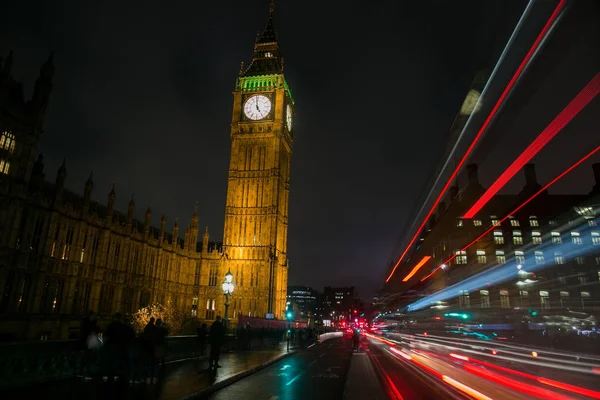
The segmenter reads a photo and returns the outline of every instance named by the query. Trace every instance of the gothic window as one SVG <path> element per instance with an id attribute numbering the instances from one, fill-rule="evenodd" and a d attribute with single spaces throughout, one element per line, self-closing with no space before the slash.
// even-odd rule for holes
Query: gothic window
<path id="1" fill-rule="evenodd" d="M 213 320 L 215 317 L 215 299 L 207 299 L 206 308 L 206 317 L 204 317 L 208 320 Z"/>
<path id="2" fill-rule="evenodd" d="M 200 285 L 201 269 L 201 263 L 200 261 L 196 261 L 195 271 L 194 280 L 194 286 L 198 286 Z"/>
<path id="3" fill-rule="evenodd" d="M 462 308 L 470 308 L 470 299 L 469 292 L 465 290 L 461 290 L 459 296 L 459 307 Z"/>
<path id="4" fill-rule="evenodd" d="M 96 262 L 99 244 L 99 240 L 98 233 L 96 232 L 92 234 L 92 256 L 91 254 L 92 265 L 96 265 Z"/>
<path id="5" fill-rule="evenodd" d="M 487 290 L 480 290 L 481 308 L 490 308 L 490 304 L 489 291 Z"/>
<path id="6" fill-rule="evenodd" d="M 122 291 L 121 313 L 126 314 L 131 313 L 132 309 L 133 297 L 133 292 L 132 288 L 124 287 Z"/>
<path id="7" fill-rule="evenodd" d="M 100 296 L 99 307 L 99 312 L 104 314 L 108 314 L 112 312 L 112 306 L 114 294 L 114 286 L 107 284 L 102 284 Z"/>
<path id="8" fill-rule="evenodd" d="M 10 163 L 8 160 L 0 159 L 0 174 L 8 175 L 10 168 Z"/>
<path id="9" fill-rule="evenodd" d="M 197 316 L 198 302 L 199 301 L 198 296 L 194 296 L 192 300 L 192 307 L 191 314 L 194 318 L 195 317 Z"/>
<path id="10" fill-rule="evenodd" d="M 18 313 L 26 312 L 26 303 L 29 295 L 29 291 L 31 284 L 31 279 L 28 275 L 24 275 L 19 280 L 15 289 L 14 302 L 12 306 L 13 310 Z"/>
<path id="11" fill-rule="evenodd" d="M 113 267 L 116 269 L 118 269 L 119 265 L 120 247 L 120 243 L 118 241 L 115 245 L 114 254 Z"/>
<path id="12" fill-rule="evenodd" d="M 43 218 L 42 216 L 38 216 L 35 223 L 34 228 L 32 242 L 31 246 L 31 250 L 35 255 L 38 252 L 41 240 L 43 224 Z"/>
<path id="13" fill-rule="evenodd" d="M 151 294 L 149 290 L 142 290 L 140 294 L 140 297 L 139 308 L 143 308 L 149 305 L 150 303 Z"/>
<path id="14" fill-rule="evenodd" d="M 549 293 L 548 291 L 539 291 L 540 299 L 540 304 L 542 309 L 548 309 L 550 308 L 550 304 Z"/>
<path id="15" fill-rule="evenodd" d="M 73 239 L 73 227 L 72 225 L 68 227 L 65 243 L 63 246 L 63 249 L 61 257 L 62 260 L 68 260 L 69 258 L 72 243 Z"/>
<path id="16" fill-rule="evenodd" d="M 217 267 L 215 263 L 211 263 L 210 265 L 209 278 L 209 286 L 217 286 Z"/>
<path id="17" fill-rule="evenodd" d="M 15 140 L 15 135 L 10 132 L 6 131 L 4 131 L 0 137 L 0 148 L 1 150 L 5 150 L 12 154 L 14 151 L 16 141 Z"/>

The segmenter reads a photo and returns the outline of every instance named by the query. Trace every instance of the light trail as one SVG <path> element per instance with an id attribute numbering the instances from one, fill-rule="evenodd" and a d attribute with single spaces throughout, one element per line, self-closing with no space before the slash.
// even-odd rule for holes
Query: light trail
<path id="1" fill-rule="evenodd" d="M 600 72 L 592 78 L 592 79 L 571 101 L 539 135 L 515 160 L 482 195 L 468 211 L 464 214 L 463 218 L 470 219 L 474 217 L 490 200 L 495 195 L 516 175 L 518 171 L 546 146 L 559 132 L 589 104 L 600 92 Z"/>
<path id="2" fill-rule="evenodd" d="M 501 219 L 498 223 L 491 226 L 479 236 L 461 249 L 461 251 L 464 251 L 495 229 L 503 222 L 505 221 L 533 200 L 539 195 L 545 191 L 555 183 L 566 175 L 582 163 L 586 161 L 600 150 L 600 145 L 593 150 L 574 164 L 568 168 L 549 182 L 524 202 Z M 434 274 L 443 267 L 438 266 L 428 275 L 420 280 L 423 282 Z M 455 253 L 441 265 L 446 265 L 456 257 L 456 253 Z"/>
<path id="3" fill-rule="evenodd" d="M 419 269 L 431 259 L 431 256 L 424 256 L 410 272 L 402 281 L 404 282 L 408 281 L 411 277 L 417 273 Z"/>
<path id="4" fill-rule="evenodd" d="M 387 283 L 392 277 L 403 259 L 418 237 L 427 222 L 428 221 L 469 156 L 495 116 L 506 98 L 525 68 L 529 63 L 544 38 L 559 15 L 565 5 L 566 0 L 560 0 L 560 1 L 531 47 L 502 93 L 488 116 L 470 145 L 439 194 L 428 213 L 405 249 L 392 269 L 385 282 Z M 515 31 L 520 30 L 521 19 Z"/>

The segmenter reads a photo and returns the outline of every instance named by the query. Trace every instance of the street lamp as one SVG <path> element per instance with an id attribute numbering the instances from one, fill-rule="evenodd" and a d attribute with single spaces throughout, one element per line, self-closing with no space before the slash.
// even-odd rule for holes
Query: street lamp
<path id="1" fill-rule="evenodd" d="M 225 327 L 227 328 L 229 325 L 228 311 L 229 305 L 229 298 L 232 294 L 234 290 L 233 277 L 232 272 L 228 271 L 222 284 L 222 288 L 224 293 L 225 299 L 225 315 L 224 313 Z"/>

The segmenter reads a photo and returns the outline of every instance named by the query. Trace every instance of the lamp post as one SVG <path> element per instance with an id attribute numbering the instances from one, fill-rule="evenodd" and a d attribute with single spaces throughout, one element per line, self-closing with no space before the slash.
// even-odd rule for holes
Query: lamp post
<path id="1" fill-rule="evenodd" d="M 229 298 L 232 294 L 234 290 L 233 277 L 232 272 L 228 271 L 222 284 L 222 288 L 224 293 L 225 299 L 225 311 L 224 316 L 225 324 L 225 328 L 229 328 L 229 319 L 228 314 L 229 302 Z"/>

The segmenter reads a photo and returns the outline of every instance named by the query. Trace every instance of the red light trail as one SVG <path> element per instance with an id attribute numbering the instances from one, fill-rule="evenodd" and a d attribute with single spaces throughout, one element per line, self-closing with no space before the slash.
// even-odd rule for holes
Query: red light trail
<path id="1" fill-rule="evenodd" d="M 555 9 L 519 66 L 497 101 L 493 108 L 465 153 L 439 194 L 428 213 L 405 249 L 394 266 L 391 272 L 387 278 L 386 283 L 390 280 L 407 253 L 414 243 L 453 181 L 489 125 L 497 113 L 500 107 L 527 65 L 535 52 L 562 10 L 567 0 L 561 0 Z"/>
<path id="2" fill-rule="evenodd" d="M 431 256 L 424 256 L 411 271 L 402 281 L 405 282 L 409 280 L 412 276 L 416 274 L 421 267 L 431 259 Z"/>
<path id="3" fill-rule="evenodd" d="M 593 150 L 553 179 L 520 205 L 505 216 L 496 224 L 494 224 L 485 231 L 479 236 L 460 250 L 463 251 L 467 249 L 493 230 L 503 222 L 507 220 L 509 217 L 517 212 L 543 192 L 578 166 L 587 160 L 599 151 L 600 151 L 600 145 Z M 441 268 L 441 265 L 421 280 L 422 283 Z M 456 257 L 456 253 L 448 259 L 442 265 L 446 265 Z"/>
<path id="4" fill-rule="evenodd" d="M 470 219 L 476 215 L 494 195 L 498 193 L 514 176 L 528 162 L 540 151 L 576 116 L 600 93 L 600 73 L 598 73 L 586 86 L 556 117 L 540 134 L 515 160 L 485 192 L 469 210 L 464 214 L 463 218 Z"/>

